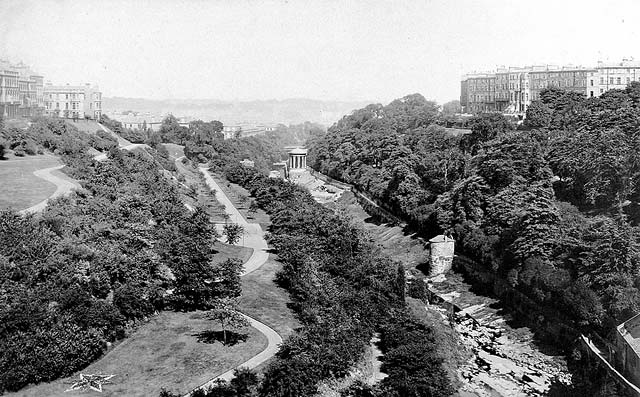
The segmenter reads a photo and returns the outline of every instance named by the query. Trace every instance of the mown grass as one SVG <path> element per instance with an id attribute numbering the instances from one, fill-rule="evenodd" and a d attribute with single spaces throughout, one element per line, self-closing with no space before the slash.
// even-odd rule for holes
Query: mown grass
<path id="1" fill-rule="evenodd" d="M 253 252 L 253 248 L 227 244 L 218 241 L 214 244 L 214 248 L 217 252 L 214 258 L 214 263 L 221 263 L 228 259 L 240 259 L 244 263 L 250 258 Z"/>
<path id="2" fill-rule="evenodd" d="M 27 208 L 40 202 L 48 198 L 56 189 L 55 185 L 38 177 L 32 173 L 37 170 L 61 165 L 61 162 L 55 156 L 49 155 L 39 155 L 20 157 L 11 156 L 6 160 L 0 160 L 0 181 L 2 185 L 2 189 L 0 189 L 0 208 L 5 208 L 10 207 L 19 210 Z M 63 177 L 61 173 L 56 174 Z"/>
<path id="3" fill-rule="evenodd" d="M 277 256 L 270 254 L 268 261 L 258 269 L 242 278 L 242 295 L 240 301 L 240 311 L 274 329 L 284 340 L 293 333 L 300 324 L 288 306 L 290 300 L 288 292 L 275 283 L 276 272 L 280 270 L 282 265 L 277 261 Z M 249 197 L 250 193 L 242 187 L 228 181 L 223 177 L 217 174 L 212 175 L 223 191 L 245 218 L 251 223 L 259 223 L 265 232 L 270 224 L 269 216 L 261 208 L 254 214 L 249 214 L 248 210 L 249 204 L 240 200 L 241 196 Z M 256 370 L 261 371 L 268 365 L 269 361 L 259 366 Z"/>
<path id="4" fill-rule="evenodd" d="M 200 171 L 192 166 L 190 162 L 186 164 L 180 161 L 176 162 L 177 174 L 181 179 L 179 187 L 182 201 L 192 207 L 201 206 L 205 208 L 213 223 L 225 223 L 225 215 L 224 207 L 217 200 L 209 188 L 203 180 Z M 196 191 L 191 191 L 192 185 Z"/>
<path id="5" fill-rule="evenodd" d="M 91 120 L 79 119 L 76 123 L 72 120 L 67 119 L 66 121 L 70 124 L 74 126 L 80 131 L 85 132 L 90 134 L 94 134 L 98 131 L 103 131 L 99 124 L 95 120 Z"/>
<path id="6" fill-rule="evenodd" d="M 265 232 L 270 223 L 270 219 L 267 213 L 260 209 L 254 213 L 250 213 L 249 210 L 251 200 L 250 196 L 250 192 L 241 186 L 230 182 L 218 173 L 212 173 L 212 176 L 227 196 L 245 219 L 250 223 L 259 223 Z M 243 197 L 249 198 L 242 201 Z"/>
<path id="7" fill-rule="evenodd" d="M 240 310 L 247 315 L 267 325 L 276 331 L 284 340 L 293 333 L 296 328 L 301 326 L 288 306 L 290 299 L 287 291 L 280 287 L 275 282 L 275 274 L 281 268 L 281 264 L 270 255 L 269 260 L 262 266 L 258 269 L 242 278 L 242 293 L 239 306 Z M 268 365 L 268 361 L 255 369 L 261 371 Z"/>
<path id="8" fill-rule="evenodd" d="M 79 373 L 90 374 L 114 374 L 113 383 L 105 386 L 102 396 L 139 396 L 152 397 L 158 395 L 162 386 L 175 392 L 185 393 L 229 369 L 239 365 L 265 348 L 267 344 L 266 337 L 250 326 L 240 332 L 248 334 L 247 340 L 231 346 L 223 346 L 221 342 L 207 343 L 199 341 L 201 335 L 207 331 L 217 331 L 221 329 L 215 322 L 205 319 L 201 312 L 190 313 L 162 312 L 143 325 L 132 335 L 117 346 L 101 359 L 73 376 L 52 382 L 29 387 L 6 396 L 23 396 L 27 397 L 85 395 L 96 393 L 89 391 L 64 393 L 79 377 Z"/>

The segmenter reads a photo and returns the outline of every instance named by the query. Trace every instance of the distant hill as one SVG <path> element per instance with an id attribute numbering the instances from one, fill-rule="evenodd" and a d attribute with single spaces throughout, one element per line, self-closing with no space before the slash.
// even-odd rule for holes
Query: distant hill
<path id="1" fill-rule="evenodd" d="M 243 123 L 278 123 L 291 124 L 309 121 L 329 126 L 353 110 L 361 108 L 372 102 L 363 101 L 357 102 L 324 101 L 300 98 L 293 99 L 235 102 L 215 100 L 152 100 L 140 98 L 108 97 L 103 97 L 103 111 L 108 114 L 112 112 L 120 112 L 130 110 L 135 112 L 148 113 L 159 116 L 171 113 L 177 116 L 183 116 L 206 120 L 216 119 L 226 124 Z"/>

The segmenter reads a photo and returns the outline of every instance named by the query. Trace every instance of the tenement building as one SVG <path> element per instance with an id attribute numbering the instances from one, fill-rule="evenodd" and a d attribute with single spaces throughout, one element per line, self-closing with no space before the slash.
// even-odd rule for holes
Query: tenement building
<path id="1" fill-rule="evenodd" d="M 31 117 L 41 115 L 44 109 L 43 92 L 43 77 L 37 73 L 33 72 L 28 66 L 22 63 L 16 64 L 12 64 L 7 61 L 0 59 L 0 116 L 7 119 L 25 117 Z"/>
<path id="2" fill-rule="evenodd" d="M 73 118 L 88 118 L 98 120 L 102 112 L 102 102 L 101 93 L 97 86 L 88 83 L 84 85 L 75 86 L 67 84 L 65 85 L 55 85 L 47 84 L 44 88 L 45 110 L 47 115 L 56 117 Z"/>
<path id="3" fill-rule="evenodd" d="M 486 111 L 498 111 L 506 113 L 523 114 L 532 101 L 540 99 L 540 92 L 546 88 L 553 87 L 581 93 L 589 97 L 596 97 L 611 89 L 624 89 L 631 81 L 640 81 L 640 62 L 625 59 L 621 62 L 611 63 L 599 62 L 596 67 L 568 66 L 554 66 L 550 65 L 536 66 L 499 68 L 493 72 L 471 73 L 463 76 L 461 82 L 461 105 L 465 113 L 476 113 Z"/>

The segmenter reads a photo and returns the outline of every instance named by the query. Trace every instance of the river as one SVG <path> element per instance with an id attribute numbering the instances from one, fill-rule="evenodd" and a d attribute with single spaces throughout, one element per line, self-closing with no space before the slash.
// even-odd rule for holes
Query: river
<path id="1" fill-rule="evenodd" d="M 454 329 L 458 344 L 467 352 L 468 360 L 457 364 L 454 370 L 457 378 L 453 382 L 459 386 L 457 395 L 463 397 L 484 396 L 543 396 L 554 378 L 566 384 L 571 381 L 564 357 L 560 354 L 537 344 L 531 331 L 526 327 L 517 325 L 507 313 L 502 310 L 498 300 L 475 292 L 459 273 L 451 271 L 446 276 L 428 280 L 428 289 L 444 300 L 443 304 L 425 305 L 425 311 L 440 314 L 441 321 Z M 414 235 L 406 235 L 400 227 L 377 222 L 359 205 L 351 192 L 343 192 L 337 187 L 328 186 L 311 175 L 305 174 L 294 177 L 293 181 L 308 188 L 317 201 L 349 215 L 364 228 L 388 255 L 403 263 L 409 276 L 423 278 L 421 269 L 428 260 L 428 248 L 422 239 Z M 447 302 L 451 303 L 462 310 L 454 314 Z"/>

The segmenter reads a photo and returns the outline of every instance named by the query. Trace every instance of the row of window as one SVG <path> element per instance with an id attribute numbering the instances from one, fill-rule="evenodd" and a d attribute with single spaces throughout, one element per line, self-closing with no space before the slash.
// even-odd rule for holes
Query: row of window
<path id="1" fill-rule="evenodd" d="M 522 101 L 529 101 L 529 93 L 522 93 L 518 94 L 518 93 L 513 92 L 511 93 L 497 93 L 494 95 L 473 95 L 473 94 L 469 96 L 469 102 L 493 102 L 496 100 L 508 100 L 515 101 L 519 99 Z"/>
<path id="2" fill-rule="evenodd" d="M 46 96 L 49 99 L 53 99 L 57 100 L 64 99 L 68 100 L 70 99 L 74 100 L 75 99 L 84 99 L 84 94 L 82 93 L 61 94 L 55 93 L 47 93 Z M 64 94 L 64 98 L 62 97 Z"/>
<path id="3" fill-rule="evenodd" d="M 629 84 L 629 83 L 634 80 L 632 78 L 627 76 L 623 81 L 623 77 L 609 77 L 608 82 L 609 85 L 614 85 Z M 600 85 L 604 85 L 607 84 L 607 80 L 605 77 L 601 77 L 600 80 Z M 594 86 L 594 81 L 592 78 L 590 81 L 590 86 Z M 637 81 L 640 80 L 640 78 L 637 78 Z"/>
<path id="4" fill-rule="evenodd" d="M 95 104 L 91 102 L 90 104 L 89 102 L 90 109 L 94 109 L 94 105 L 96 110 L 101 108 L 101 102 L 95 102 Z M 80 109 L 80 102 L 71 102 L 71 109 Z M 48 109 L 52 108 L 53 104 L 53 102 L 45 102 L 45 107 Z M 56 109 L 60 109 L 60 102 L 55 102 L 55 107 Z M 64 103 L 65 109 L 69 109 L 69 102 L 65 102 L 67 103 Z"/>

